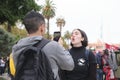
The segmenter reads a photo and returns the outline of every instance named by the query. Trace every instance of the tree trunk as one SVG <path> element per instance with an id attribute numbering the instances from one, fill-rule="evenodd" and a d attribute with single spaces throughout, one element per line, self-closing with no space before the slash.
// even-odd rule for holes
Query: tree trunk
<path id="1" fill-rule="evenodd" d="M 8 21 L 8 25 L 7 30 L 9 32 L 11 32 L 11 26 Z"/>
<path id="2" fill-rule="evenodd" d="M 50 39 L 49 30 L 49 18 L 46 20 L 48 21 L 47 24 L 47 38 Z"/>
<path id="3" fill-rule="evenodd" d="M 62 36 L 62 26 L 60 26 L 60 32 Z"/>

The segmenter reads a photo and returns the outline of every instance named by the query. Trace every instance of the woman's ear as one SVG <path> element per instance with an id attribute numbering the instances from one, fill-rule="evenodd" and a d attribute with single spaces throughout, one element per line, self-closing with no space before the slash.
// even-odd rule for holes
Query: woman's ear
<path id="1" fill-rule="evenodd" d="M 82 41 L 85 39 L 82 37 L 81 40 Z"/>

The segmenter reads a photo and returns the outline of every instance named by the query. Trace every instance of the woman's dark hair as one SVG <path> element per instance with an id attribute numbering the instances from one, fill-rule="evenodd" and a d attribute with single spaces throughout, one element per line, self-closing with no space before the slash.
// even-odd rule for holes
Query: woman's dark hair
<path id="1" fill-rule="evenodd" d="M 79 29 L 75 29 L 79 31 L 84 39 L 82 42 L 81 40 L 82 46 L 87 47 L 88 45 L 88 39 L 86 34 L 83 30 Z M 73 46 L 72 42 L 71 45 L 72 46 Z"/>

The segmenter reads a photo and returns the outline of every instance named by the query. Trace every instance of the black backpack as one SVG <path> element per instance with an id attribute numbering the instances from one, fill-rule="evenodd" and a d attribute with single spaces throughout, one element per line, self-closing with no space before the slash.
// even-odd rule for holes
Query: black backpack
<path id="1" fill-rule="evenodd" d="M 18 58 L 18 61 L 16 67 L 16 72 L 13 80 L 55 80 L 54 77 L 54 73 L 53 75 L 52 69 L 50 63 L 48 59 L 42 50 L 42 48 L 50 41 L 48 40 L 43 38 L 41 41 L 36 44 L 32 46 L 29 46 L 28 48 L 21 52 L 21 53 Z"/>

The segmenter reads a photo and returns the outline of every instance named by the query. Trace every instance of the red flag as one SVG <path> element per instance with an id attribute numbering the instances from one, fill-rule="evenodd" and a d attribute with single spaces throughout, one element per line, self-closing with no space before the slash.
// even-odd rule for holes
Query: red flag
<path id="1" fill-rule="evenodd" d="M 111 45 L 107 43 L 105 43 L 105 48 L 107 49 L 111 49 Z"/>
<path id="2" fill-rule="evenodd" d="M 118 50 L 120 48 L 114 45 L 112 45 L 112 49 L 114 50 Z"/>

